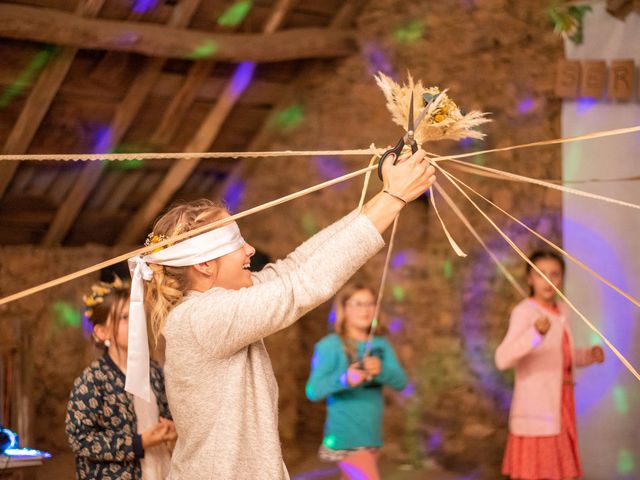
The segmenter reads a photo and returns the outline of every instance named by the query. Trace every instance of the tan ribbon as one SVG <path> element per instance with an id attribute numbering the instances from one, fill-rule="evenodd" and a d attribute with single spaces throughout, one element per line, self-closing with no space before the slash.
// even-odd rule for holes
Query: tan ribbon
<path id="1" fill-rule="evenodd" d="M 640 375 L 637 371 L 618 349 L 614 346 L 594 324 L 586 318 L 564 294 L 561 290 L 556 287 L 548 278 L 522 251 L 493 221 L 468 195 L 459 185 L 455 177 L 446 171 L 436 162 L 432 162 L 437 169 L 444 174 L 451 184 L 455 186 L 474 207 L 492 226 L 518 254 L 527 263 L 539 274 L 583 321 L 590 329 L 596 333 L 630 372 L 640 381 Z"/>

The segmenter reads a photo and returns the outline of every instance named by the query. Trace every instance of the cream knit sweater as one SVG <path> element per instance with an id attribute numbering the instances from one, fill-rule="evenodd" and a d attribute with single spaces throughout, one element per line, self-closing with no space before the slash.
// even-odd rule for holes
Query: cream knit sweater
<path id="1" fill-rule="evenodd" d="M 285 259 L 269 265 L 253 277 L 253 287 L 236 290 L 213 288 L 203 293 L 192 292 L 169 315 L 164 332 L 166 343 L 165 379 L 168 399 L 178 433 L 178 439 L 171 463 L 171 480 L 276 480 L 289 478 L 282 456 L 278 430 L 278 388 L 263 338 L 287 327 L 313 308 L 327 300 L 371 257 L 384 245 L 382 238 L 367 216 L 353 212 L 305 242 Z"/>

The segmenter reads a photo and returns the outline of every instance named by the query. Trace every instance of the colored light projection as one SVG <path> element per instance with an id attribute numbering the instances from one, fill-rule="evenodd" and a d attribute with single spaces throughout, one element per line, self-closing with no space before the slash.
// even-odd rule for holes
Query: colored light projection
<path id="1" fill-rule="evenodd" d="M 388 56 L 382 48 L 377 42 L 370 41 L 365 44 L 363 50 L 363 54 L 368 67 L 368 70 L 371 75 L 381 72 L 395 79 L 397 75 Z"/>
<path id="2" fill-rule="evenodd" d="M 135 0 L 132 10 L 134 13 L 141 14 L 145 13 L 155 8 L 158 4 L 160 0 Z"/>
<path id="3" fill-rule="evenodd" d="M 304 117 L 304 109 L 302 105 L 296 102 L 286 108 L 275 113 L 269 121 L 269 128 L 287 133 L 295 129 L 302 121 Z"/>
<path id="4" fill-rule="evenodd" d="M 252 0 L 242 0 L 235 2 L 231 5 L 218 17 L 217 21 L 218 25 L 229 27 L 240 25 L 252 8 Z"/>
<path id="5" fill-rule="evenodd" d="M 318 173 L 323 181 L 330 180 L 347 174 L 347 171 L 346 167 L 340 158 L 336 156 L 314 156 L 312 159 Z M 347 184 L 345 181 L 334 186 L 334 188 L 340 189 L 344 189 Z"/>
<path id="6" fill-rule="evenodd" d="M 196 60 L 205 59 L 214 56 L 219 49 L 219 43 L 212 39 L 206 39 L 200 44 L 196 47 L 193 50 L 188 56 L 189 59 Z"/>
<path id="7" fill-rule="evenodd" d="M 13 83 L 5 88 L 0 95 L 0 108 L 5 108 L 10 105 L 13 99 L 20 95 L 25 89 L 29 87 L 40 72 L 52 58 L 56 55 L 57 49 L 52 46 L 48 46 L 37 53 L 26 67 L 18 76 Z"/>
<path id="8" fill-rule="evenodd" d="M 422 20 L 415 19 L 405 23 L 395 30 L 393 34 L 394 39 L 399 43 L 404 44 L 411 44 L 424 37 L 425 26 Z"/>

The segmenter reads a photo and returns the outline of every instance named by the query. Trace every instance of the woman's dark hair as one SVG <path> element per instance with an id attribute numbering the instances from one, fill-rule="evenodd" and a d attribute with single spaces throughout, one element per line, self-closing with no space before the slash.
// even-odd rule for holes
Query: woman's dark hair
<path id="1" fill-rule="evenodd" d="M 546 250 L 536 250 L 530 255 L 529 259 L 532 264 L 534 264 L 539 260 L 544 259 L 548 259 L 555 260 L 560 264 L 563 275 L 565 272 L 565 263 L 563 258 L 558 254 L 552 251 Z M 527 263 L 526 266 L 526 272 L 528 276 L 533 270 L 531 264 Z M 528 295 L 533 296 L 534 292 L 532 286 Z"/>

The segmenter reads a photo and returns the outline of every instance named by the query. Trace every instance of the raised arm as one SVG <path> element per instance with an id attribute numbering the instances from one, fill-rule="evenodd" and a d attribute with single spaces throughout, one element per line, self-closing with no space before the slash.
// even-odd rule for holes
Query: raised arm
<path id="1" fill-rule="evenodd" d="M 252 274 L 252 277 L 254 285 L 268 281 L 287 272 L 291 269 L 297 267 L 325 242 L 333 236 L 337 232 L 341 230 L 358 216 L 357 210 L 352 212 L 325 228 L 308 239 L 299 246 L 285 258 L 274 262 L 267 265 L 259 272 Z"/>
<path id="2" fill-rule="evenodd" d="M 394 195 L 381 192 L 367 203 L 362 212 L 322 243 L 303 260 L 284 274 L 275 276 L 272 280 L 247 288 L 236 290 L 212 289 L 177 307 L 174 313 L 188 316 L 192 331 L 201 346 L 211 352 L 213 356 L 225 357 L 236 352 L 240 349 L 288 326 L 307 312 L 329 298 L 372 256 L 383 246 L 381 234 L 390 225 L 405 203 L 397 197 L 410 201 L 416 198 L 435 181 L 432 167 L 427 168 L 423 161 L 424 152 L 420 151 L 399 165 L 385 164 L 385 189 Z"/>
<path id="3" fill-rule="evenodd" d="M 518 305 L 513 311 L 509 323 L 509 328 L 504 339 L 497 349 L 495 355 L 495 361 L 497 368 L 501 370 L 513 368 L 519 360 L 525 356 L 538 346 L 543 341 L 544 336 L 539 333 L 534 325 L 534 317 L 531 312 L 523 305 Z"/>

